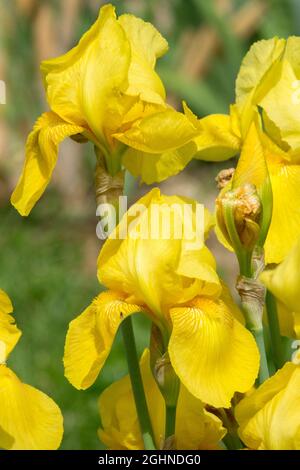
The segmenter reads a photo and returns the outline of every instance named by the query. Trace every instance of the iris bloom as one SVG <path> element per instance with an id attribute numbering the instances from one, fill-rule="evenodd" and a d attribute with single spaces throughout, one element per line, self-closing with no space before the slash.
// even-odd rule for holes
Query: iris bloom
<path id="1" fill-rule="evenodd" d="M 240 148 L 243 149 L 253 122 L 258 120 L 260 124 L 260 139 L 262 143 L 271 183 L 273 195 L 273 215 L 265 246 L 266 263 L 278 263 L 282 261 L 300 236 L 300 211 L 299 207 L 300 189 L 300 133 L 299 129 L 300 89 L 298 79 L 298 59 L 300 43 L 300 37 L 291 37 L 286 40 L 276 38 L 260 41 L 254 44 L 244 58 L 236 82 L 236 103 L 232 109 L 231 115 L 235 122 L 236 135 L 240 135 Z M 249 157 L 255 158 L 252 154 L 256 147 L 248 147 Z"/>
<path id="2" fill-rule="evenodd" d="M 166 209 L 176 205 L 180 208 L 189 203 L 192 209 L 183 222 L 194 226 L 196 214 L 196 202 L 185 198 L 161 195 L 159 189 L 154 189 L 133 206 L 103 246 L 98 259 L 98 280 L 110 290 L 100 294 L 82 314 L 71 322 L 66 340 L 64 363 L 66 376 L 77 389 L 86 389 L 95 381 L 110 352 L 115 335 L 122 320 L 133 313 L 144 312 L 160 329 L 173 367 L 184 386 L 197 398 L 216 407 L 229 407 L 234 392 L 245 392 L 251 387 L 257 375 L 259 363 L 258 353 L 253 337 L 235 316 L 238 310 L 216 273 L 215 260 L 203 241 L 203 233 L 197 240 L 200 246 L 191 245 L 191 232 L 176 238 L 176 234 L 182 220 L 177 212 L 167 220 Z M 168 239 L 164 238 L 157 227 L 162 227 L 162 221 L 168 224 L 170 231 Z M 212 217 L 206 211 L 204 217 L 205 233 L 210 229 Z M 145 227 L 154 230 L 152 237 L 142 237 Z M 125 222 L 129 229 L 125 240 L 118 236 L 124 229 Z M 146 209 L 140 213 L 139 204 L 143 204 Z"/>
<path id="3" fill-rule="evenodd" d="M 289 362 L 273 376 L 265 382 L 256 390 L 246 397 L 237 405 L 235 415 L 240 426 L 239 431 L 239 435 L 248 448 L 255 450 L 300 450 L 300 370 L 299 366 Z"/>
<path id="4" fill-rule="evenodd" d="M 278 311 L 281 333 L 286 336 L 300 338 L 300 239 L 298 241 L 283 262 L 274 269 L 268 269 L 261 274 L 261 280 L 277 300 Z"/>
<path id="5" fill-rule="evenodd" d="M 53 450 L 59 448 L 63 433 L 63 419 L 59 408 L 52 399 L 40 391 L 28 385 L 22 383 L 12 370 L 6 365 L 6 361 L 9 355 L 17 343 L 21 335 L 20 331 L 15 324 L 12 316 L 10 315 L 13 309 L 11 302 L 7 295 L 0 289 L 0 404 L 0 448 L 14 450 Z"/>
<path id="6" fill-rule="evenodd" d="M 99 430 L 99 438 L 110 450 L 140 450 L 144 449 L 129 376 L 127 376 L 109 386 L 101 395 L 99 399 L 99 408 L 102 426 Z M 173 446 L 177 449 L 184 450 L 218 449 L 220 441 L 226 433 L 221 420 L 205 409 L 203 403 L 191 395 L 184 386 L 181 386 L 176 413 L 176 419 L 175 438 Z M 155 443 L 158 449 L 163 447 L 164 443 L 165 409 L 165 402 L 153 377 L 150 367 L 150 355 L 149 350 L 145 350 L 140 361 L 140 368 L 155 439 Z"/>
<path id="7" fill-rule="evenodd" d="M 217 115 L 198 120 L 186 107 L 184 113 L 177 112 L 165 103 L 165 89 L 155 70 L 156 60 L 168 50 L 167 42 L 153 26 L 132 15 L 125 14 L 117 18 L 113 6 L 108 4 L 102 7 L 97 21 L 81 39 L 78 45 L 64 55 L 42 63 L 41 67 L 47 99 L 50 109 L 39 118 L 27 140 L 24 169 L 10 201 L 22 215 L 27 215 L 46 189 L 56 164 L 59 144 L 66 138 L 71 136 L 78 141 L 91 141 L 96 146 L 98 155 L 102 156 L 108 175 L 117 176 L 123 166 L 147 183 L 160 181 L 182 170 L 195 154 L 200 158 L 210 158 L 213 149 L 213 159 L 218 159 L 218 144 L 229 158 L 238 148 L 238 141 L 231 131 L 231 121 L 227 116 Z"/>

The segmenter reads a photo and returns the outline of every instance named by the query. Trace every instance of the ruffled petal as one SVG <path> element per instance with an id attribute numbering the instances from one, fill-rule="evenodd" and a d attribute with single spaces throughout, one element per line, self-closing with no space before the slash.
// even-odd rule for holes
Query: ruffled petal
<path id="1" fill-rule="evenodd" d="M 12 450 L 54 450 L 59 447 L 62 439 L 63 431 L 63 418 L 59 408 L 52 399 L 40 391 L 28 385 L 22 383 L 13 372 L 4 365 L 0 366 L 0 448 Z"/>
<path id="2" fill-rule="evenodd" d="M 233 131 L 232 126 L 231 117 L 227 115 L 217 114 L 215 115 L 211 115 L 199 120 L 199 134 L 194 140 L 197 147 L 197 152 L 194 157 L 201 160 L 210 161 L 223 161 L 231 158 L 239 152 L 240 146 L 240 139 Z"/>
<path id="3" fill-rule="evenodd" d="M 169 353 L 172 364 L 181 381 L 194 396 L 215 407 L 229 407 L 231 398 L 235 392 L 246 392 L 253 384 L 257 375 L 259 366 L 259 354 L 254 340 L 250 332 L 243 327 L 233 316 L 223 301 L 199 297 L 185 307 L 171 309 L 170 314 L 173 325 L 172 333 L 169 344 Z"/>
<path id="4" fill-rule="evenodd" d="M 286 43 L 285 39 L 279 39 L 276 37 L 271 39 L 259 41 L 253 44 L 243 60 L 236 81 L 236 101 L 241 119 L 241 127 L 242 135 L 245 136 L 256 112 L 256 105 L 270 89 L 276 81 L 278 77 L 278 67 L 280 70 L 280 62 Z"/>
<path id="5" fill-rule="evenodd" d="M 104 117 L 111 102 L 115 103 L 115 96 L 126 89 L 128 82 L 127 78 L 130 61 L 130 46 L 123 29 L 117 20 L 114 7 L 110 5 L 106 5 L 101 8 L 98 19 L 90 29 L 82 38 L 77 46 L 67 53 L 57 58 L 43 62 L 41 67 L 44 75 L 48 102 L 52 110 L 66 121 L 83 127 L 88 130 L 92 129 L 94 133 L 102 143 L 105 139 L 104 130 L 105 121 Z"/>
<path id="6" fill-rule="evenodd" d="M 46 112 L 37 121 L 26 143 L 26 157 L 22 174 L 12 195 L 11 202 L 21 215 L 27 216 L 35 204 L 40 198 L 45 190 L 50 180 L 57 161 L 58 151 L 58 146 L 65 138 L 82 132 L 83 128 L 67 123 L 51 112 Z"/>
<path id="7" fill-rule="evenodd" d="M 159 103 L 163 103 L 165 98 L 165 92 L 163 84 L 154 69 L 156 63 L 156 59 L 160 57 L 167 52 L 168 48 L 167 42 L 154 27 L 154 26 L 130 14 L 121 15 L 118 20 L 125 32 L 131 47 L 131 60 L 128 75 L 129 86 L 126 91 L 126 94 L 139 96 L 141 100 L 148 102 Z"/>
<path id="8" fill-rule="evenodd" d="M 123 319 L 132 314 L 140 311 L 141 307 L 137 305 L 127 303 L 123 294 L 116 292 L 108 291 L 100 294 L 85 311 L 70 323 L 66 339 L 64 356 L 65 376 L 76 389 L 86 389 L 93 384 L 100 372 L 110 352 L 117 331 Z"/>

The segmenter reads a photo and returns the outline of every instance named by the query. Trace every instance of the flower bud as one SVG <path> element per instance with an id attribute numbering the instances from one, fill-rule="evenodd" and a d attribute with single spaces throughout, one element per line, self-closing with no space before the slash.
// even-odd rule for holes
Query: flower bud
<path id="1" fill-rule="evenodd" d="M 219 226 L 228 243 L 235 248 L 236 241 L 230 228 L 230 222 L 227 218 L 232 218 L 234 223 L 234 230 L 242 247 L 248 250 L 252 250 L 254 247 L 258 239 L 260 230 L 260 223 L 262 211 L 262 206 L 261 201 L 254 184 L 246 184 L 233 190 L 229 191 L 224 194 L 220 194 L 216 201 L 217 211 L 217 218 Z"/>

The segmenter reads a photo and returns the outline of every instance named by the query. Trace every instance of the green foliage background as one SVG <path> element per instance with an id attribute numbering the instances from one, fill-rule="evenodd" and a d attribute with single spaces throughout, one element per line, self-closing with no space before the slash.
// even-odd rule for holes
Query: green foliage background
<path id="1" fill-rule="evenodd" d="M 53 397 L 62 409 L 65 421 L 65 433 L 62 449 L 97 449 L 101 448 L 96 432 L 100 422 L 97 409 L 97 400 L 100 392 L 111 382 L 126 373 L 126 367 L 121 338 L 117 338 L 110 358 L 102 375 L 90 390 L 83 392 L 76 391 L 64 378 L 62 361 L 64 341 L 69 321 L 83 310 L 100 290 L 96 276 L 96 251 L 90 267 L 86 267 L 87 240 L 94 238 L 94 249 L 101 246 L 95 235 L 96 220 L 92 178 L 93 160 L 91 148 L 87 146 L 83 151 L 86 191 L 85 210 L 73 213 L 63 199 L 59 190 L 52 185 L 28 219 L 22 219 L 9 204 L 9 196 L 12 186 L 9 177 L 17 170 L 6 165 L 5 161 L 0 160 L 0 181 L 7 189 L 0 203 L 1 228 L 0 233 L 0 287 L 7 291 L 14 303 L 16 320 L 23 333 L 23 337 L 9 360 L 9 364 L 23 380 L 41 389 Z M 132 12 L 153 23 L 159 28 L 169 41 L 170 51 L 159 63 L 158 69 L 169 92 L 175 101 L 179 102 L 178 97 L 187 101 L 189 105 L 199 116 L 209 113 L 226 112 L 230 103 L 234 100 L 234 81 L 241 59 L 253 41 L 278 35 L 284 37 L 294 34 L 300 34 L 300 5 L 298 0 L 277 0 L 255 1 L 241 0 L 229 1 L 231 13 L 251 4 L 258 8 L 263 4 L 266 8 L 251 34 L 243 38 L 237 38 L 232 30 L 229 14 L 219 15 L 215 6 L 216 2 L 204 0 L 175 0 L 127 1 L 115 0 L 118 13 Z M 25 2 L 0 0 L 0 54 L 5 55 L 7 63 L 5 80 L 8 88 L 8 104 L 0 109 L 0 116 L 10 130 L 10 158 L 24 147 L 26 135 L 39 113 L 45 109 L 40 90 L 40 82 L 36 72 L 37 66 L 34 56 L 33 16 L 23 14 L 20 5 Z M 219 39 L 220 47 L 210 58 L 208 72 L 195 79 L 182 71 L 182 62 L 186 52 L 181 39 L 185 32 L 192 32 L 203 26 L 212 26 Z M 73 33 L 71 47 L 95 19 L 96 8 L 106 2 L 82 0 Z M 135 319 L 135 327 L 140 351 L 147 344 L 148 332 L 145 320 Z M 53 0 L 35 3 L 52 6 L 59 22 L 62 1 Z M 216 173 L 216 167 L 199 163 L 202 172 L 211 177 Z M 9 18 L 10 28 L 5 27 Z M 17 173 L 21 170 L 18 162 Z"/>

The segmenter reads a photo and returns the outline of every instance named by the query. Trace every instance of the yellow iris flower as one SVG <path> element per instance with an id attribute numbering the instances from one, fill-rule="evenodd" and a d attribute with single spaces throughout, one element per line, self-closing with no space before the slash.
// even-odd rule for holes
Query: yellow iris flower
<path id="1" fill-rule="evenodd" d="M 108 173 L 114 177 L 123 166 L 148 184 L 162 180 L 181 171 L 193 157 L 215 159 L 224 158 L 223 152 L 219 158 L 217 146 L 221 147 L 227 158 L 233 155 L 238 150 L 238 141 L 231 131 L 231 121 L 228 116 L 216 115 L 199 120 L 185 107 L 185 113 L 178 112 L 166 104 L 164 87 L 155 70 L 156 60 L 168 50 L 167 42 L 153 26 L 132 15 L 125 14 L 117 18 L 113 6 L 108 4 L 102 7 L 97 21 L 81 39 L 77 46 L 62 56 L 42 63 L 41 67 L 47 99 L 51 111 L 44 113 L 37 121 L 26 143 L 26 157 L 22 174 L 11 198 L 12 203 L 22 215 L 28 215 L 47 187 L 56 164 L 59 144 L 66 138 L 71 136 L 77 141 L 92 141 L 104 159 Z"/>
<path id="2" fill-rule="evenodd" d="M 257 348 L 252 336 L 236 317 L 238 310 L 216 273 L 215 259 L 204 243 L 203 234 L 195 235 L 200 245 L 191 245 L 191 232 L 177 236 L 182 217 L 176 213 L 168 219 L 166 215 L 166 209 L 176 206 L 182 209 L 186 203 L 193 209 L 187 212 L 184 223 L 193 227 L 198 216 L 195 201 L 175 196 L 163 196 L 158 189 L 154 189 L 133 205 L 103 246 L 98 259 L 98 280 L 110 290 L 100 294 L 82 314 L 70 323 L 66 341 L 64 361 L 66 378 L 78 389 L 86 389 L 94 382 L 109 355 L 115 335 L 122 320 L 131 314 L 142 311 L 158 326 L 163 335 L 173 368 L 185 387 L 197 398 L 216 407 L 229 407 L 234 392 L 246 392 L 252 385 L 258 373 L 259 359 Z M 204 214 L 204 231 L 206 234 L 211 226 L 211 217 L 207 210 Z M 163 227 L 162 223 L 167 223 L 168 237 L 164 238 L 162 232 L 156 227 Z M 153 229 L 156 233 L 147 238 L 143 236 L 145 228 Z M 124 239 L 119 239 L 126 223 L 129 231 Z"/>
<path id="3" fill-rule="evenodd" d="M 23 383 L 19 379 L 12 370 L 7 367 L 6 361 L 10 353 L 14 348 L 22 334 L 15 324 L 11 313 L 13 308 L 10 300 L 4 291 L 0 290 L 0 404 L 0 448 L 14 450 L 53 450 L 58 448 L 61 442 L 63 431 L 63 420 L 61 412 L 59 408 L 52 399 L 37 389 Z"/>
<path id="4" fill-rule="evenodd" d="M 240 135 L 240 149 L 243 150 L 253 122 L 260 121 L 260 140 L 263 146 L 264 155 L 267 165 L 273 193 L 273 214 L 269 231 L 265 245 L 266 263 L 278 263 L 282 261 L 300 236 L 300 211 L 298 202 L 300 197 L 300 135 L 299 128 L 300 88 L 298 81 L 298 56 L 300 48 L 300 37 L 291 37 L 286 40 L 275 38 L 268 40 L 264 40 L 253 44 L 243 61 L 236 82 L 236 103 L 231 109 L 231 116 L 234 121 L 235 136 Z M 249 160 L 253 159 L 254 143 L 252 147 L 248 146 Z"/>
<path id="5" fill-rule="evenodd" d="M 101 395 L 99 399 L 99 408 L 102 425 L 98 432 L 100 440 L 111 450 L 144 450 L 143 442 L 141 434 L 129 376 L 127 376 L 110 385 Z M 191 395 L 184 386 L 181 385 L 176 413 L 176 423 L 174 443 L 172 447 L 179 450 L 219 449 L 219 441 L 227 434 L 221 420 L 206 410 L 202 402 Z M 149 350 L 146 349 L 141 357 L 140 364 L 141 373 L 154 434 L 156 447 L 159 449 L 163 447 L 165 433 L 164 429 L 165 423 L 165 402 L 151 372 Z"/>
<path id="6" fill-rule="evenodd" d="M 265 382 L 256 390 L 246 397 L 237 405 L 235 415 L 240 426 L 239 431 L 239 435 L 248 448 L 255 450 L 300 450 L 300 370 L 299 366 L 289 362 L 273 376 Z"/>
<path id="7" fill-rule="evenodd" d="M 274 269 L 269 269 L 263 272 L 260 277 L 262 281 L 277 300 L 278 314 L 281 332 L 284 336 L 300 338 L 300 239 L 298 241 L 283 262 Z"/>

